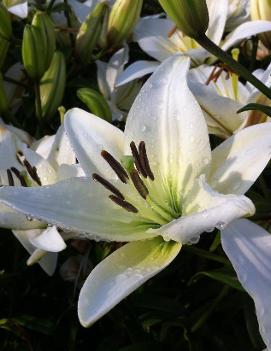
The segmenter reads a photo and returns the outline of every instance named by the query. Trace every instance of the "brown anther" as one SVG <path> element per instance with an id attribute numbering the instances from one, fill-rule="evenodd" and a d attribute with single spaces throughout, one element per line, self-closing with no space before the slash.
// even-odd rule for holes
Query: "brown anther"
<path id="1" fill-rule="evenodd" d="M 23 165 L 23 163 L 21 159 L 19 158 L 23 156 L 22 150 L 21 152 L 20 150 L 16 152 L 16 158 L 18 162 L 22 165 Z"/>
<path id="2" fill-rule="evenodd" d="M 10 169 L 7 169 L 7 173 L 9 186 L 14 186 L 15 185 L 13 177 L 11 172 Z"/>
<path id="3" fill-rule="evenodd" d="M 33 180 L 35 180 L 40 187 L 42 184 L 39 176 L 38 175 L 37 170 L 35 166 L 33 166 L 32 169 L 33 175 L 32 173 L 33 177 L 34 175 Z"/>
<path id="4" fill-rule="evenodd" d="M 113 195 L 110 195 L 109 197 L 113 202 L 129 212 L 136 213 L 138 213 L 138 209 L 130 203 Z"/>
<path id="5" fill-rule="evenodd" d="M 131 179 L 135 187 L 142 198 L 146 199 L 146 198 L 149 193 L 148 189 L 147 188 L 140 177 L 137 171 L 135 169 L 131 171 L 130 174 Z"/>
<path id="6" fill-rule="evenodd" d="M 174 26 L 168 33 L 167 35 L 169 39 L 176 31 L 177 29 L 177 26 Z"/>
<path id="7" fill-rule="evenodd" d="M 211 81 L 215 78 L 216 72 L 218 67 L 216 65 L 211 72 L 211 73 L 206 82 L 205 81 L 205 85 L 209 85 Z"/>
<path id="8" fill-rule="evenodd" d="M 118 177 L 123 183 L 127 183 L 129 177 L 127 173 L 120 163 L 109 153 L 105 150 L 102 150 L 101 155 L 107 162 L 117 175 Z"/>
<path id="9" fill-rule="evenodd" d="M 99 175 L 95 173 L 93 173 L 92 176 L 93 180 L 98 182 L 102 185 L 108 190 L 110 191 L 118 197 L 119 199 L 124 200 L 124 197 L 122 193 L 113 185 L 108 181 Z"/>
<path id="10" fill-rule="evenodd" d="M 230 76 L 230 73 L 234 73 L 234 72 L 231 68 L 224 64 L 219 64 L 219 65 L 214 67 L 209 77 L 205 83 L 205 85 L 209 85 L 210 82 L 213 81 L 216 83 L 218 79 L 222 73 L 224 71 L 226 74 L 226 80 L 228 80 Z"/>
<path id="11" fill-rule="evenodd" d="M 14 175 L 18 178 L 20 182 L 23 187 L 27 187 L 26 181 L 25 180 L 21 174 L 19 170 L 14 167 L 12 167 L 10 168 Z"/>
<path id="12" fill-rule="evenodd" d="M 25 159 L 23 161 L 23 165 L 25 166 L 30 177 L 36 182 L 37 182 L 38 185 L 41 185 L 41 181 L 37 173 L 36 167 L 32 167 L 30 163 Z"/>
<path id="13" fill-rule="evenodd" d="M 144 166 L 141 162 L 140 155 L 136 146 L 134 142 L 132 141 L 130 144 L 130 146 L 132 154 L 136 168 L 137 169 L 139 173 L 141 173 L 144 178 L 147 178 L 147 174 L 144 168 Z"/>
<path id="14" fill-rule="evenodd" d="M 146 142 L 142 141 L 139 144 L 139 155 L 141 164 L 142 164 L 145 171 L 148 177 L 153 181 L 155 178 L 153 173 L 150 167 L 149 161 L 147 155 L 145 143 Z"/>

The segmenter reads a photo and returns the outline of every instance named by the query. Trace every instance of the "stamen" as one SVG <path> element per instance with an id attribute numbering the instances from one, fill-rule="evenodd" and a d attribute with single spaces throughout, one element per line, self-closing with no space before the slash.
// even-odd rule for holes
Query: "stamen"
<path id="1" fill-rule="evenodd" d="M 141 164 L 142 164 L 147 175 L 153 182 L 155 178 L 153 173 L 150 167 L 149 161 L 147 155 L 145 143 L 146 142 L 142 141 L 139 144 L 139 155 Z"/>
<path id="2" fill-rule="evenodd" d="M 124 197 L 122 193 L 113 185 L 108 181 L 99 175 L 95 173 L 93 173 L 92 176 L 93 180 L 98 182 L 102 185 L 108 190 L 110 191 L 118 197 L 119 199 L 124 200 Z"/>
<path id="3" fill-rule="evenodd" d="M 38 177 L 37 169 L 34 165 L 32 168 L 34 178 L 33 178 L 37 183 L 37 184 L 41 186 L 42 185 L 39 175 Z"/>
<path id="4" fill-rule="evenodd" d="M 27 184 L 25 180 L 21 174 L 19 170 L 14 167 L 11 167 L 10 169 L 19 180 L 21 184 L 23 187 L 27 187 Z"/>
<path id="5" fill-rule="evenodd" d="M 142 174 L 144 178 L 147 178 L 147 174 L 144 168 L 144 166 L 141 162 L 140 155 L 134 142 L 132 141 L 130 144 L 131 151 L 133 156 L 135 165 L 138 172 Z"/>
<path id="6" fill-rule="evenodd" d="M 14 186 L 15 185 L 13 177 L 11 172 L 8 168 L 7 170 L 7 173 L 9 186 Z"/>
<path id="7" fill-rule="evenodd" d="M 177 29 L 177 26 L 174 26 L 168 33 L 167 35 L 169 39 L 176 31 Z"/>
<path id="8" fill-rule="evenodd" d="M 142 198 L 146 199 L 146 198 L 149 193 L 148 189 L 147 188 L 141 179 L 137 171 L 135 169 L 131 171 L 130 174 L 131 179 L 135 187 Z"/>
<path id="9" fill-rule="evenodd" d="M 16 154 L 16 158 L 19 163 L 23 166 L 23 162 L 22 161 L 20 158 L 21 157 L 23 157 L 23 155 L 22 151 L 18 150 Z"/>
<path id="10" fill-rule="evenodd" d="M 127 181 L 129 178 L 127 173 L 120 163 L 114 158 L 111 154 L 104 150 L 102 150 L 101 155 L 108 163 L 123 183 L 127 183 Z"/>
<path id="11" fill-rule="evenodd" d="M 36 167 L 32 167 L 30 163 L 25 159 L 24 158 L 23 163 L 26 168 L 28 172 L 28 173 L 33 180 L 39 184 L 37 185 L 41 185 L 41 182 L 39 177 L 37 173 Z"/>
<path id="12" fill-rule="evenodd" d="M 123 208 L 129 212 L 136 213 L 138 213 L 138 209 L 128 202 L 113 195 L 110 195 L 109 198 L 116 204 Z"/>

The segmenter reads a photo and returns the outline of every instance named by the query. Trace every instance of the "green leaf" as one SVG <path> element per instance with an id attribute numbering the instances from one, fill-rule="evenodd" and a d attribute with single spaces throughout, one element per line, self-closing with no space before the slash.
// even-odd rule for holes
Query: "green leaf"
<path id="1" fill-rule="evenodd" d="M 189 284 L 190 284 L 199 278 L 203 276 L 205 276 L 214 280 L 218 281 L 227 285 L 231 287 L 240 291 L 244 291 L 236 276 L 230 273 L 222 272 L 217 270 L 215 271 L 205 271 L 196 273 L 190 280 Z"/>

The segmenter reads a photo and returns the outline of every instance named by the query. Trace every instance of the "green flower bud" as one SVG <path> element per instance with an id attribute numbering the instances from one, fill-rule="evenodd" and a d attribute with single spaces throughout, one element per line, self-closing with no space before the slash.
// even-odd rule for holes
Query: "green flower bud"
<path id="1" fill-rule="evenodd" d="M 23 36 L 22 51 L 22 57 L 24 66 L 29 76 L 33 79 L 39 79 L 43 75 L 46 70 L 47 66 L 47 56 L 46 52 L 47 48 L 45 43 L 41 32 L 37 27 L 29 25 L 25 25 Z"/>
<path id="2" fill-rule="evenodd" d="M 0 38 L 0 71 L 2 67 L 8 51 L 9 45 L 9 41 L 8 41 L 5 39 L 1 37 Z"/>
<path id="3" fill-rule="evenodd" d="M 77 90 L 77 95 L 80 100 L 85 104 L 86 104 L 88 108 L 92 113 L 101 118 L 110 122 L 112 121 L 112 114 L 107 102 L 103 96 L 97 91 L 93 89 L 89 88 L 82 88 Z"/>
<path id="4" fill-rule="evenodd" d="M 116 0 L 113 6 L 109 16 L 108 31 L 108 41 L 111 48 L 115 48 L 121 45 L 129 36 L 132 32 L 134 27 L 139 19 L 143 3 L 143 0 Z"/>
<path id="5" fill-rule="evenodd" d="M 3 78 L 0 72 L 0 113 L 3 114 L 8 111 L 9 107 L 8 100 L 5 90 L 4 85 Z"/>
<path id="6" fill-rule="evenodd" d="M 3 4 L 1 2 L 0 5 L 0 37 L 5 38 L 3 39 L 9 40 L 12 34 L 12 29 L 10 16 L 7 10 Z"/>
<path id="7" fill-rule="evenodd" d="M 250 1 L 251 19 L 254 20 L 264 20 L 271 21 L 271 0 L 252 0 Z M 259 35 L 260 39 L 263 43 L 268 49 L 271 49 L 271 33 L 270 31 L 268 32 L 262 33 Z"/>
<path id="8" fill-rule="evenodd" d="M 108 5 L 104 2 L 99 2 L 95 7 L 90 13 L 87 17 L 85 21 L 81 25 L 79 31 L 76 38 L 76 54 L 82 63 L 89 63 L 92 53 L 96 46 L 99 40 L 102 31 L 103 23 L 103 19 L 107 10 L 108 10 Z"/>
<path id="9" fill-rule="evenodd" d="M 12 29 L 10 16 L 6 8 L 0 3 L 0 69 L 1 69 L 7 54 L 9 46 L 9 41 L 11 37 L 12 33 Z"/>
<path id="10" fill-rule="evenodd" d="M 37 12 L 33 18 L 32 23 L 32 25 L 39 29 L 41 33 L 42 39 L 43 42 L 46 43 L 46 50 L 44 53 L 46 64 L 46 69 L 48 68 L 51 62 L 54 53 L 56 49 L 56 38 L 54 29 L 54 25 L 49 17 L 46 13 L 38 12 Z"/>
<path id="11" fill-rule="evenodd" d="M 209 17 L 207 5 L 205 0 L 158 0 L 165 11 L 172 19 L 175 23 L 179 30 L 180 30 L 186 35 L 192 38 L 196 39 L 201 36 L 204 35 L 208 28 L 209 22 Z"/>
<path id="12" fill-rule="evenodd" d="M 59 106 L 61 105 L 64 94 L 66 79 L 66 65 L 64 55 L 58 51 L 54 53 L 53 58 L 50 65 L 48 69 L 42 77 L 40 83 L 40 93 L 41 103 L 42 117 L 48 119 L 52 117 L 56 112 Z"/>

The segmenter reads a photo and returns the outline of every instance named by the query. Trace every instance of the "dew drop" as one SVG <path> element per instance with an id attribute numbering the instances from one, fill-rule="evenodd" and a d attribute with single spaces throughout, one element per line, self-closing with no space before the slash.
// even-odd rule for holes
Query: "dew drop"
<path id="1" fill-rule="evenodd" d="M 164 241 L 169 242 L 171 240 L 168 234 L 164 234 L 163 237 Z"/>
<path id="2" fill-rule="evenodd" d="M 223 222 L 219 222 L 216 224 L 216 228 L 219 230 L 221 230 L 225 229 L 226 225 L 227 224 Z"/>

